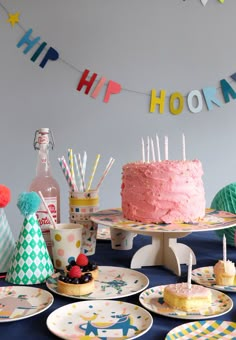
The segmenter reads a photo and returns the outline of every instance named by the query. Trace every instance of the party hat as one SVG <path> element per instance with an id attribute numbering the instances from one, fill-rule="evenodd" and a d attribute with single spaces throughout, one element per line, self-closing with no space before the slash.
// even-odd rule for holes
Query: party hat
<path id="1" fill-rule="evenodd" d="M 0 273 L 7 272 L 13 252 L 15 247 L 15 243 L 14 238 L 8 223 L 4 209 L 10 201 L 10 189 L 4 185 L 0 185 Z"/>
<path id="2" fill-rule="evenodd" d="M 36 284 L 44 282 L 53 272 L 53 266 L 36 216 L 36 212 L 40 204 L 41 200 L 39 196 L 36 192 L 29 192 L 20 194 L 17 205 L 21 212 L 25 217 L 15 250 L 10 262 L 10 265 L 6 276 L 6 280 L 15 284 L 22 284 L 26 285 L 31 284 Z"/>

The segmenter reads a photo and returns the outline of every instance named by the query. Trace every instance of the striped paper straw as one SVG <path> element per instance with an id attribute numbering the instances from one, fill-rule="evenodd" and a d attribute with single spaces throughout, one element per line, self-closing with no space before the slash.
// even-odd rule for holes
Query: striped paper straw
<path id="1" fill-rule="evenodd" d="M 87 188 L 87 191 L 90 190 L 92 183 L 92 182 L 94 178 L 95 174 L 100 158 L 100 154 L 98 154 L 95 161 L 92 171 L 89 181 Z"/>
<path id="2" fill-rule="evenodd" d="M 104 180 L 112 166 L 115 160 L 114 158 L 110 158 L 110 159 L 101 178 L 95 190 L 98 190 Z"/>
<path id="3" fill-rule="evenodd" d="M 83 191 L 87 191 L 86 190 L 84 179 L 82 167 L 82 163 L 80 153 L 78 153 L 78 162 L 79 170 L 81 178 L 82 185 Z"/>
<path id="4" fill-rule="evenodd" d="M 70 171 L 73 184 L 76 189 L 77 187 L 76 181 L 75 179 L 74 166 L 73 155 L 73 151 L 72 149 L 68 149 L 68 155 L 69 163 L 69 167 Z M 78 189 L 77 190 L 78 192 Z"/>
<path id="5" fill-rule="evenodd" d="M 83 192 L 81 191 L 83 191 L 82 182 L 81 176 L 80 174 L 77 158 L 75 153 L 74 156 L 75 166 L 76 170 L 79 183 L 79 191 Z"/>
<path id="6" fill-rule="evenodd" d="M 52 224 L 55 230 L 56 228 L 56 223 L 47 204 L 43 196 L 41 191 L 38 191 L 39 196 L 40 196 L 42 201 L 44 205 L 46 210 L 47 210 L 49 216 Z"/>
<path id="7" fill-rule="evenodd" d="M 86 165 L 87 163 L 87 154 L 85 150 L 84 152 L 83 159 L 82 168 L 83 178 L 85 182 Z"/>
<path id="8" fill-rule="evenodd" d="M 70 188 L 70 190 L 75 191 L 74 185 L 73 185 L 70 171 L 68 166 L 63 156 L 62 158 L 58 158 L 59 163 L 64 175 L 67 182 Z"/>
<path id="9" fill-rule="evenodd" d="M 69 148 L 68 151 L 68 153 L 69 167 L 73 181 L 75 179 L 74 168 L 73 156 L 73 152 L 71 148 Z"/>

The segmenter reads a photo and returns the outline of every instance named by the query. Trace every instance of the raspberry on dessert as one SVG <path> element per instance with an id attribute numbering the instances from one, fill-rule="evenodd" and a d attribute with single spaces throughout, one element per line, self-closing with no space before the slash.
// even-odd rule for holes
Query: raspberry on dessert
<path id="1" fill-rule="evenodd" d="M 79 254 L 76 260 L 76 264 L 79 266 L 83 266 L 82 267 L 87 265 L 89 262 L 88 257 L 84 254 L 80 253 L 82 254 Z"/>
<path id="2" fill-rule="evenodd" d="M 72 278 L 80 278 L 82 274 L 80 267 L 76 266 L 74 266 L 70 269 L 69 273 L 69 277 Z"/>

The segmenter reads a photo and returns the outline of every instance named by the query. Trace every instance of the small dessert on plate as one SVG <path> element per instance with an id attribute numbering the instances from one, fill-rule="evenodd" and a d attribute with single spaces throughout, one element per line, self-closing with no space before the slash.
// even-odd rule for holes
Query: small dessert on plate
<path id="1" fill-rule="evenodd" d="M 234 285 L 235 275 L 235 265 L 232 261 L 228 260 L 224 261 L 222 260 L 220 260 L 214 265 L 213 269 L 215 277 L 216 283 L 216 285 L 225 286 L 229 286 Z"/>
<path id="2" fill-rule="evenodd" d="M 212 300 L 211 289 L 207 288 L 200 285 L 193 284 L 189 287 L 188 283 L 182 282 L 184 283 L 168 284 L 164 289 L 164 300 L 170 307 L 188 312 L 195 312 L 208 307 L 211 305 Z"/>
<path id="3" fill-rule="evenodd" d="M 99 272 L 97 264 L 93 262 L 90 262 L 88 258 L 85 254 L 81 253 L 77 256 L 76 260 L 72 260 L 66 268 L 66 272 L 68 272 L 71 268 L 75 266 L 80 267 L 82 273 L 91 273 L 93 278 L 96 280 L 98 277 Z"/>
<path id="4" fill-rule="evenodd" d="M 59 293 L 62 293 L 71 296 L 77 296 L 86 295 L 92 293 L 94 289 L 95 285 L 94 280 L 91 274 L 92 273 L 85 273 L 83 274 L 79 266 L 73 266 L 67 273 L 59 275 L 57 284 L 58 284 L 57 288 Z"/>

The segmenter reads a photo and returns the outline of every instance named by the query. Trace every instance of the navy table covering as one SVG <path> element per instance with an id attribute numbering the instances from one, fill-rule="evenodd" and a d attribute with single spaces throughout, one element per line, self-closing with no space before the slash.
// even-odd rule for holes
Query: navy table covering
<path id="1" fill-rule="evenodd" d="M 46 325 L 46 320 L 49 314 L 59 307 L 77 301 L 73 299 L 68 298 L 52 293 L 54 296 L 54 302 L 51 307 L 42 313 L 29 318 L 12 322 L 0 323 L 0 340 L 21 339 L 27 340 L 49 339 L 59 339 L 49 331 Z M 222 242 L 215 233 L 214 231 L 208 231 L 206 232 L 195 232 L 181 239 L 181 243 L 184 243 L 191 247 L 197 258 L 197 265 L 193 266 L 193 269 L 196 268 L 214 265 L 218 259 L 222 259 Z M 111 247 L 111 242 L 106 240 L 98 240 L 96 250 L 96 254 L 89 258 L 95 261 L 102 266 L 116 266 L 130 268 L 130 262 L 133 255 L 141 246 L 151 243 L 151 238 L 148 236 L 138 235 L 134 240 L 134 245 L 132 250 L 127 251 L 113 250 Z M 166 284 L 185 281 L 187 280 L 187 266 L 182 265 L 180 278 L 168 270 L 161 266 L 144 267 L 137 269 L 148 277 L 150 281 L 149 287 Z M 153 319 L 153 325 L 151 329 L 138 339 L 156 339 L 160 340 L 165 339 L 166 334 L 173 328 L 181 324 L 193 321 L 194 320 L 185 320 L 165 317 L 151 312 Z M 236 293 L 226 293 L 234 300 L 234 307 L 230 312 L 220 317 L 214 317 L 213 319 L 232 321 L 236 321 Z M 227 250 L 228 257 L 231 261 L 236 262 L 236 248 L 228 245 Z M 130 297 L 123 298 L 120 300 L 139 305 L 139 293 Z M 8 283 L 3 279 L 0 279 L 0 286 L 12 285 Z M 47 290 L 46 284 L 36 286 Z"/>

